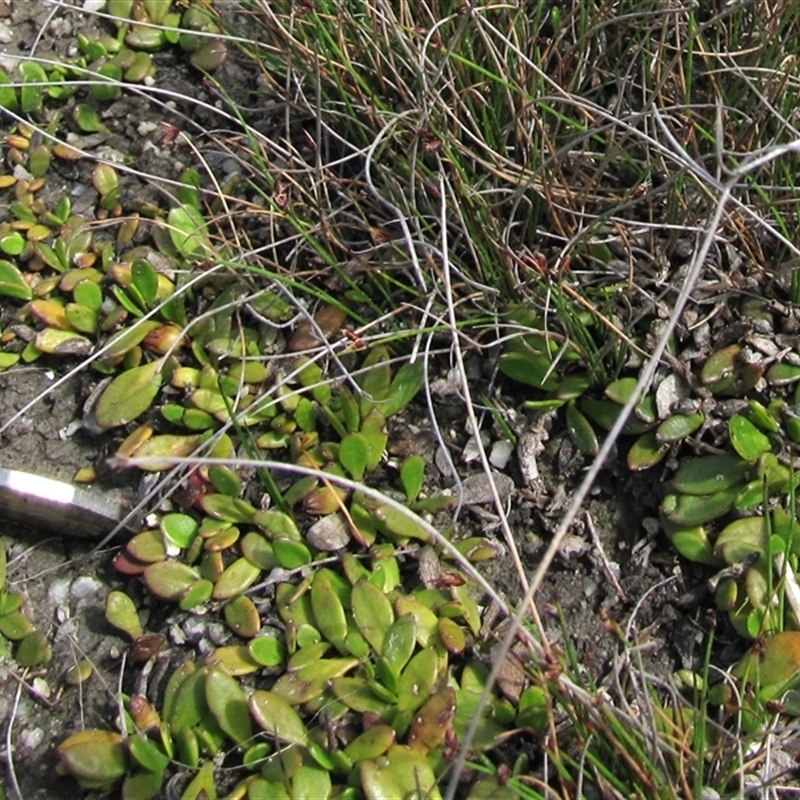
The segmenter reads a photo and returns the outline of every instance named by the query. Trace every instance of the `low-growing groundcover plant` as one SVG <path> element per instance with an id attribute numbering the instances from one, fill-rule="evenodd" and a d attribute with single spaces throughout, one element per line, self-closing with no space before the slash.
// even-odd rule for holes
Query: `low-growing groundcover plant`
<path id="1" fill-rule="evenodd" d="M 32 54 L 0 75 L 0 100 L 7 124 L 1 185 L 8 201 L 0 225 L 0 368 L 40 365 L 92 378 L 80 425 L 110 443 L 113 466 L 150 474 L 138 510 L 146 515 L 112 559 L 120 583 L 106 596 L 106 622 L 129 637 L 136 671 L 161 678 L 123 685 L 105 726 L 64 733 L 57 745 L 58 771 L 85 788 L 135 797 L 591 797 L 739 796 L 774 777 L 772 758 L 792 737 L 799 658 L 795 463 L 800 358 L 796 325 L 797 13 L 792 3 L 741 3 L 723 10 L 636 3 L 268 2 L 219 3 L 112 0 L 75 13 L 92 22 L 59 60 Z M 666 680 L 646 672 L 632 628 L 607 619 L 621 646 L 612 676 L 589 674 L 573 645 L 566 617 L 560 647 L 549 642 L 533 599 L 581 503 L 614 446 L 629 470 L 667 485 L 656 501 L 660 529 L 683 557 L 707 566 L 713 591 L 703 660 Z M 460 524 L 460 488 L 442 491 L 422 454 L 394 452 L 396 431 L 424 412 L 446 453 L 432 385 L 450 365 L 450 397 L 463 406 L 484 472 L 493 474 L 479 431 L 490 429 L 518 451 L 525 478 L 535 470 L 520 454 L 533 426 L 546 423 L 558 465 L 589 468 L 539 564 L 524 564 L 495 478 L 489 482 L 501 537 Z M 3 572 L 0 625 L 7 657 L 26 670 L 49 664 L 51 648 Z M 171 632 L 188 621 L 214 620 L 219 642 L 181 650 Z M 505 597 L 483 572 L 505 549 L 520 584 L 516 597 Z M 735 631 L 751 647 L 730 671 L 717 661 L 719 632 Z M 161 74 L 189 76 L 197 96 L 160 84 Z M 92 664 L 81 661 L 66 677 L 71 686 L 91 680 Z M 59 189 L 62 176 L 90 194 Z M 148 115 L 126 128 L 131 107 Z"/>

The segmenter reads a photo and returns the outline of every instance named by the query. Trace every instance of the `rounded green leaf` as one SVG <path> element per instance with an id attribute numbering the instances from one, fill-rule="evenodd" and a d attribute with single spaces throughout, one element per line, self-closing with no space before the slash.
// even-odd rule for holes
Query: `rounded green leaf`
<path id="1" fill-rule="evenodd" d="M 370 454 L 370 445 L 368 439 L 362 434 L 357 432 L 349 434 L 342 440 L 339 450 L 339 459 L 341 463 L 350 474 L 355 481 L 361 481 L 367 466 Z"/>
<path id="2" fill-rule="evenodd" d="M 379 408 L 387 419 L 402 410 L 416 395 L 424 384 L 424 360 L 418 357 L 417 361 L 404 363 L 397 371 L 392 380 L 388 395 Z"/>
<path id="3" fill-rule="evenodd" d="M 201 442 L 197 435 L 186 435 L 162 434 L 151 438 L 138 447 L 135 454 L 136 458 L 149 460 L 145 463 L 141 464 L 140 468 L 145 471 L 156 472 L 167 469 L 174 464 L 174 459 L 184 458 L 192 454 Z"/>
<path id="4" fill-rule="evenodd" d="M 409 662 L 400 676 L 397 705 L 398 712 L 414 712 L 428 699 L 436 682 L 438 667 L 438 657 L 436 651 L 432 648 L 425 648 L 415 655 Z"/>
<path id="5" fill-rule="evenodd" d="M 317 628 L 343 655 L 350 654 L 345 642 L 348 630 L 344 607 L 341 600 L 331 583 L 329 575 L 326 571 L 319 571 L 315 577 L 310 589 L 311 603 Z"/>
<path id="6" fill-rule="evenodd" d="M 16 659 L 20 666 L 25 667 L 32 667 L 49 663 L 52 658 L 52 648 L 44 632 L 37 630 L 33 630 L 26 635 L 21 641 L 15 655 Z"/>
<path id="7" fill-rule="evenodd" d="M 348 707 L 359 713 L 373 713 L 386 719 L 390 717 L 390 706 L 376 695 L 367 684 L 364 678 L 356 678 L 342 677 L 334 680 L 331 687 L 337 698 Z"/>
<path id="8" fill-rule="evenodd" d="M 498 360 L 498 368 L 505 375 L 521 383 L 549 392 L 553 392 L 557 390 L 559 384 L 558 371 L 554 369 L 552 360 L 547 355 L 511 351 L 502 354 Z"/>
<path id="9" fill-rule="evenodd" d="M 216 798 L 218 794 L 214 776 L 215 760 L 206 760 L 200 767 L 196 774 L 183 789 L 181 796 L 181 800 L 206 800 L 206 798 Z"/>
<path id="10" fill-rule="evenodd" d="M 228 566 L 216 582 L 212 597 L 216 600 L 222 600 L 234 597 L 243 593 L 257 580 L 261 573 L 261 569 L 243 557 L 238 559 Z"/>
<path id="11" fill-rule="evenodd" d="M 408 744 L 413 750 L 426 754 L 440 745 L 451 728 L 456 711 L 456 691 L 451 687 L 445 687 L 430 697 L 415 714 L 409 731 Z"/>
<path id="12" fill-rule="evenodd" d="M 382 654 L 387 634 L 394 621 L 394 611 L 390 602 L 385 593 L 369 580 L 360 580 L 353 586 L 351 598 L 353 617 L 360 632 L 378 654 Z"/>
<path id="13" fill-rule="evenodd" d="M 430 538 L 430 534 L 417 520 L 415 515 L 407 513 L 387 504 L 381 504 L 374 509 L 373 513 L 376 520 L 385 526 L 386 532 L 403 539 L 408 538 L 420 539 L 427 542 Z"/>
<path id="14" fill-rule="evenodd" d="M 243 645 L 227 645 L 218 648 L 206 658 L 208 662 L 218 664 L 222 667 L 232 676 L 241 676 L 250 674 L 259 670 L 262 666 L 253 659 L 247 647 Z"/>
<path id="15" fill-rule="evenodd" d="M 751 400 L 743 413 L 749 420 L 762 430 L 769 433 L 777 433 L 780 429 L 777 419 L 784 401 L 777 400 L 777 407 L 771 402 L 768 409 L 756 400 Z"/>
<path id="16" fill-rule="evenodd" d="M 96 109 L 87 103 L 78 103 L 73 110 L 73 118 L 80 128 L 85 133 L 94 133 L 107 131 L 107 128 L 101 119 Z"/>
<path id="17" fill-rule="evenodd" d="M 174 602 L 179 602 L 187 589 L 201 577 L 195 569 L 177 561 L 163 561 L 148 565 L 143 574 L 143 578 L 150 592 L 161 599 Z"/>
<path id="18" fill-rule="evenodd" d="M 415 637 L 421 647 L 427 647 L 436 635 L 438 628 L 438 618 L 429 608 L 412 596 L 399 595 L 395 601 L 395 608 L 398 618 L 409 615 L 413 618 L 415 625 Z"/>
<path id="19" fill-rule="evenodd" d="M 251 639 L 248 645 L 248 649 L 252 657 L 260 664 L 270 667 L 276 667 L 281 665 L 285 657 L 285 648 L 283 642 L 276 636 L 268 635 L 264 635 Z"/>
<path id="20" fill-rule="evenodd" d="M 138 611 L 132 599 L 122 591 L 110 591 L 106 601 L 106 620 L 112 625 L 128 634 L 132 639 L 136 639 L 144 634 L 140 621 Z"/>
<path id="21" fill-rule="evenodd" d="M 214 584 L 209 579 L 201 578 L 188 586 L 181 596 L 179 603 L 179 607 L 186 612 L 210 600 L 214 589 Z"/>
<path id="22" fill-rule="evenodd" d="M 298 714 L 286 700 L 271 692 L 263 690 L 256 690 L 249 696 L 249 705 L 250 711 L 257 724 L 268 734 L 287 744 L 297 744 L 304 745 L 308 739 L 306 729 Z"/>
<path id="23" fill-rule="evenodd" d="M 332 680 L 340 677 L 358 665 L 359 661 L 355 658 L 325 658 L 304 666 L 298 669 L 285 672 L 272 687 L 272 691 L 292 705 L 298 705 L 308 703 L 323 694 L 329 687 Z"/>
<path id="24" fill-rule="evenodd" d="M 32 290 L 15 264 L 5 260 L 0 260 L 0 294 L 25 301 L 30 300 L 33 296 Z"/>
<path id="25" fill-rule="evenodd" d="M 714 546 L 714 553 L 730 565 L 741 563 L 754 554 L 760 554 L 766 551 L 767 543 L 767 526 L 765 518 L 758 516 L 736 520 L 728 525 L 718 536 Z"/>
<path id="26" fill-rule="evenodd" d="M 206 699 L 209 708 L 219 724 L 221 729 L 237 743 L 241 744 L 251 739 L 253 735 L 251 718 L 249 713 L 248 698 L 238 681 L 221 668 L 212 667 L 207 674 L 205 683 Z"/>
<path id="27" fill-rule="evenodd" d="M 250 639 L 256 636 L 261 626 L 261 620 L 257 609 L 251 598 L 241 595 L 225 605 L 224 614 L 227 624 L 239 637 Z"/>
<path id="28" fill-rule="evenodd" d="M 228 467 L 219 465 L 211 465 L 208 470 L 208 478 L 218 493 L 232 497 L 237 497 L 241 494 L 242 488 L 242 481 L 235 471 Z"/>
<path id="29" fill-rule="evenodd" d="M 639 437 L 628 452 L 627 461 L 628 466 L 631 471 L 643 471 L 652 467 L 659 463 L 667 453 L 668 447 L 661 443 L 655 431 L 651 431 Z"/>
<path id="30" fill-rule="evenodd" d="M 312 559 L 310 550 L 301 542 L 289 539 L 281 538 L 277 538 L 272 543 L 272 547 L 275 557 L 280 565 L 285 569 L 295 569 L 310 563 Z"/>
<path id="31" fill-rule="evenodd" d="M 93 346 L 90 340 L 72 331 L 59 329 L 51 327 L 47 327 L 36 335 L 33 343 L 36 348 L 42 352 L 57 355 L 72 355 L 83 356 L 88 355 L 92 352 Z"/>
<path id="32" fill-rule="evenodd" d="M 421 455 L 415 454 L 405 459 L 401 465 L 400 472 L 400 481 L 409 503 L 413 502 L 418 496 L 423 486 L 425 469 L 425 460 Z"/>
<path id="33" fill-rule="evenodd" d="M 392 798 L 423 797 L 432 800 L 441 800 L 432 766 L 424 755 L 404 745 L 394 745 L 385 756 L 375 761 L 364 761 L 361 765 L 361 780 L 362 788 L 368 800 L 388 800 Z"/>
<path id="34" fill-rule="evenodd" d="M 15 610 L 0 616 L 0 634 L 10 640 L 21 640 L 33 630 L 32 624 L 28 618 L 19 611 Z"/>
<path id="35" fill-rule="evenodd" d="M 115 168 L 109 164 L 102 163 L 96 165 L 92 174 L 92 183 L 97 192 L 103 197 L 113 191 L 117 190 L 119 186 L 119 176 Z"/>
<path id="36" fill-rule="evenodd" d="M 162 372 L 163 360 L 158 360 L 123 372 L 111 381 L 100 397 L 94 411 L 97 424 L 103 428 L 110 428 L 126 424 L 135 419 L 148 409 L 157 395 L 163 380 Z"/>
<path id="37" fill-rule="evenodd" d="M 664 528 L 668 537 L 677 551 L 685 557 L 695 562 L 708 564 L 714 566 L 720 566 L 720 559 L 715 554 L 706 530 L 703 526 L 684 527 L 676 526 L 665 520 Z"/>
<path id="38" fill-rule="evenodd" d="M 166 703 L 164 709 L 164 716 L 173 733 L 177 734 L 184 728 L 191 728 L 195 726 L 201 721 L 208 711 L 205 688 L 205 683 L 209 667 L 202 667 L 185 676 L 181 674 L 182 679 L 174 690 L 174 697 L 169 706 L 169 714 Z"/>
<path id="39" fill-rule="evenodd" d="M 675 488 L 684 494 L 699 495 L 707 495 L 736 486 L 743 484 L 755 477 L 755 471 L 738 456 L 728 455 L 711 455 L 693 459 L 683 464 L 675 475 L 674 482 Z"/>
<path id="40" fill-rule="evenodd" d="M 766 373 L 766 379 L 769 384 L 775 386 L 785 386 L 790 385 L 800 380 L 800 365 L 781 362 L 776 362 L 769 367 Z"/>
<path id="41" fill-rule="evenodd" d="M 120 735 L 109 731 L 92 729 L 83 731 L 69 737 L 59 745 L 57 750 L 62 766 L 72 775 L 80 780 L 90 781 L 100 786 L 112 784 L 124 775 L 126 771 L 125 749 Z"/>
<path id="42" fill-rule="evenodd" d="M 762 454 L 770 451 L 771 445 L 769 438 L 748 419 L 741 415 L 734 415 L 729 422 L 729 433 L 731 444 L 738 454 L 747 462 L 755 462 Z"/>
<path id="43" fill-rule="evenodd" d="M 213 250 L 206 231 L 206 222 L 199 210 L 191 206 L 179 206 L 170 210 L 167 220 L 170 237 L 175 248 L 185 257 L 199 257 L 212 254 Z"/>
<path id="44" fill-rule="evenodd" d="M 658 441 L 663 444 L 670 444 L 681 440 L 690 435 L 700 428 L 705 421 L 705 415 L 701 412 L 687 415 L 676 414 L 663 421 L 656 430 L 656 437 Z"/>
<path id="45" fill-rule="evenodd" d="M 345 755 L 354 763 L 358 763 L 362 761 L 376 759 L 394 745 L 396 737 L 394 729 L 388 725 L 379 724 L 370 728 L 350 742 L 344 750 Z"/>
<path id="46" fill-rule="evenodd" d="M 151 739 L 142 733 L 138 733 L 129 737 L 128 742 L 128 747 L 131 754 L 136 761 L 143 767 L 151 772 L 162 772 L 166 769 L 170 762 L 169 756 Z"/>
<path id="47" fill-rule="evenodd" d="M 765 488 L 763 480 L 754 480 L 744 486 L 738 493 L 733 506 L 739 511 L 747 511 L 758 507 L 765 501 Z"/>
<path id="48" fill-rule="evenodd" d="M 797 675 L 800 670 L 800 631 L 787 631 L 765 637 L 754 646 L 733 669 L 734 675 L 761 686 L 769 686 L 782 683 Z"/>
<path id="49" fill-rule="evenodd" d="M 241 550 L 245 558 L 258 567 L 263 570 L 270 570 L 276 566 L 278 562 L 273 550 L 272 546 L 262 534 L 252 531 L 244 536 L 240 543 Z"/>
<path id="50" fill-rule="evenodd" d="M 20 255 L 27 245 L 27 241 L 25 237 L 17 231 L 10 231 L 0 236 L 0 250 L 7 255 L 16 256 Z"/>
<path id="51" fill-rule="evenodd" d="M 366 468 L 370 470 L 377 468 L 385 451 L 388 441 L 388 435 L 386 429 L 386 418 L 383 412 L 377 408 L 372 408 L 362 417 L 361 432 L 368 444 L 369 452 Z"/>
<path id="52" fill-rule="evenodd" d="M 441 640 L 448 652 L 455 654 L 460 654 L 465 650 L 467 643 L 466 636 L 463 629 L 455 622 L 451 619 L 447 618 L 440 618 L 439 623 L 438 630 Z"/>
<path id="53" fill-rule="evenodd" d="M 234 523 L 250 523 L 257 510 L 243 500 L 220 493 L 205 494 L 200 500 L 200 505 L 205 512 L 216 519 Z"/>
<path id="54" fill-rule="evenodd" d="M 188 515 L 179 513 L 171 513 L 163 516 L 160 520 L 160 528 L 164 537 L 172 543 L 183 549 L 187 548 L 191 545 L 198 533 L 199 526 L 196 520 Z"/>
<path id="55" fill-rule="evenodd" d="M 227 48 L 223 40 L 206 39 L 200 47 L 190 55 L 189 60 L 193 67 L 202 71 L 211 72 L 215 71 L 224 61 L 227 55 Z"/>
<path id="56" fill-rule="evenodd" d="M 148 564 L 166 560 L 166 549 L 161 531 L 157 529 L 149 529 L 138 534 L 131 538 L 126 546 L 126 550 L 129 555 L 137 560 Z"/>
<path id="57" fill-rule="evenodd" d="M 677 526 L 690 527 L 703 524 L 720 517 L 727 513 L 733 505 L 737 493 L 735 487 L 712 494 L 700 496 L 684 494 L 668 494 L 662 502 L 661 509 L 668 520 Z"/>
<path id="58" fill-rule="evenodd" d="M 397 617 L 386 633 L 383 646 L 382 656 L 392 671 L 399 675 L 412 655 L 416 645 L 416 620 L 412 614 L 404 614 Z"/>
<path id="59" fill-rule="evenodd" d="M 625 377 L 612 382 L 605 388 L 605 395 L 611 400 L 620 405 L 625 405 L 633 394 L 638 382 L 636 378 L 630 377 Z"/>
<path id="60" fill-rule="evenodd" d="M 123 782 L 121 793 L 121 798 L 136 798 L 136 800 L 144 800 L 159 797 L 164 779 L 163 771 L 148 771 L 144 770 L 127 776 Z"/>

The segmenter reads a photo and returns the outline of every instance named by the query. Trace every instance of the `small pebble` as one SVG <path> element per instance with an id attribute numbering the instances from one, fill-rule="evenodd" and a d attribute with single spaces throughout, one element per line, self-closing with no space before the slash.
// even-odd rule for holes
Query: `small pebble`
<path id="1" fill-rule="evenodd" d="M 473 434 L 468 440 L 465 445 L 461 455 L 461 461 L 466 464 L 471 463 L 480 459 L 481 448 L 477 437 Z M 480 443 L 485 448 L 489 443 L 489 434 L 483 430 L 480 435 Z"/>
<path id="2" fill-rule="evenodd" d="M 184 642 L 194 643 L 199 642 L 206 632 L 206 621 L 192 616 L 185 620 L 180 629 L 184 638 Z"/>
<path id="3" fill-rule="evenodd" d="M 61 606 L 66 604 L 70 593 L 70 586 L 71 580 L 68 578 L 56 578 L 49 585 L 47 593 L 48 600 L 53 604 L 57 606 Z"/>
<path id="4" fill-rule="evenodd" d="M 493 495 L 490 481 L 494 481 L 500 499 L 505 500 L 511 495 L 514 489 L 514 482 L 509 476 L 501 473 L 492 473 L 491 477 L 483 473 L 479 473 L 466 478 L 462 483 L 462 489 L 463 493 L 462 500 L 465 505 L 481 505 L 493 502 Z"/>
<path id="5" fill-rule="evenodd" d="M 200 656 L 203 657 L 208 656 L 216 650 L 216 646 L 207 638 L 202 638 L 197 644 L 197 650 Z"/>
<path id="6" fill-rule="evenodd" d="M 80 604 L 100 599 L 107 593 L 108 588 L 103 582 L 96 578 L 89 576 L 79 576 L 73 583 L 70 589 L 70 596 L 73 602 Z"/>
<path id="7" fill-rule="evenodd" d="M 451 477 L 453 473 L 451 467 L 451 463 L 443 449 L 440 446 L 436 451 L 434 458 L 434 462 L 437 468 L 442 475 L 447 478 Z"/>
<path id="8" fill-rule="evenodd" d="M 207 634 L 211 641 L 217 646 L 221 646 L 229 642 L 232 635 L 227 626 L 221 623 L 211 623 L 207 625 Z"/>
<path id="9" fill-rule="evenodd" d="M 318 520 L 308 529 L 307 536 L 309 544 L 317 550 L 325 552 L 338 550 L 346 547 L 350 539 L 350 535 L 346 523 L 340 514 L 334 513 Z"/>
<path id="10" fill-rule="evenodd" d="M 489 456 L 489 461 L 496 469 L 501 470 L 505 468 L 513 452 L 514 446 L 511 441 L 504 439 L 494 443 Z"/>

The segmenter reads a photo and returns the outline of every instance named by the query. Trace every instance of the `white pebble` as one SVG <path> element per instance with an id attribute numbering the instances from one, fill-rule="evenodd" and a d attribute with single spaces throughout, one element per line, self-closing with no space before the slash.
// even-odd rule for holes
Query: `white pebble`
<path id="1" fill-rule="evenodd" d="M 510 440 L 504 439 L 494 443 L 489 456 L 489 460 L 492 466 L 501 470 L 505 468 L 515 447 Z"/>

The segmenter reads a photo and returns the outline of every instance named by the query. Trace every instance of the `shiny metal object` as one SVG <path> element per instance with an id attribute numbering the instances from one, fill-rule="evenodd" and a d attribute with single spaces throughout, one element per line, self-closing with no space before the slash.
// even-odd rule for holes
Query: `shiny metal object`
<path id="1" fill-rule="evenodd" d="M 11 521 L 30 528 L 43 529 L 67 536 L 86 538 L 99 538 L 108 534 L 119 524 L 126 512 L 123 505 L 92 491 L 76 487 L 71 484 L 16 470 L 0 468 L 0 522 Z"/>

